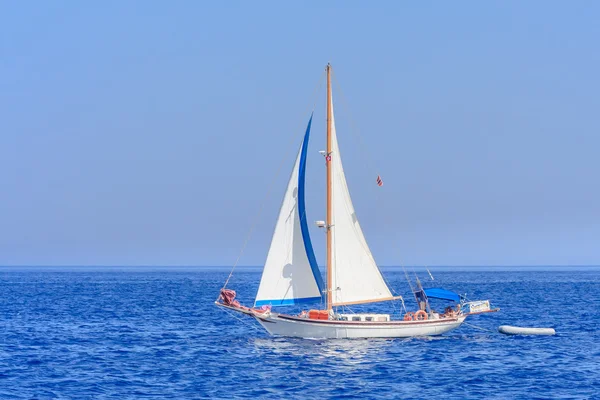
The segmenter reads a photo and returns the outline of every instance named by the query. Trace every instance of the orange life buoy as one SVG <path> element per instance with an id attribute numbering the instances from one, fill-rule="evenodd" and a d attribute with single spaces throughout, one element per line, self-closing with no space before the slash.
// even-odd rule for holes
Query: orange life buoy
<path id="1" fill-rule="evenodd" d="M 404 316 L 404 321 L 412 321 L 413 319 L 414 313 L 412 312 L 407 312 Z"/>
<path id="2" fill-rule="evenodd" d="M 428 314 L 423 310 L 418 310 L 414 315 L 414 319 L 418 321 L 428 320 Z"/>

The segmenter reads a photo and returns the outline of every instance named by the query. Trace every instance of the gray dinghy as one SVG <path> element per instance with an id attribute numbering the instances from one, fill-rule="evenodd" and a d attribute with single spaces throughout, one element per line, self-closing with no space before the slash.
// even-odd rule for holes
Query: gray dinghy
<path id="1" fill-rule="evenodd" d="M 519 327 L 504 325 L 498 327 L 498 332 L 508 335 L 555 335 L 556 331 L 552 328 L 537 328 Z"/>

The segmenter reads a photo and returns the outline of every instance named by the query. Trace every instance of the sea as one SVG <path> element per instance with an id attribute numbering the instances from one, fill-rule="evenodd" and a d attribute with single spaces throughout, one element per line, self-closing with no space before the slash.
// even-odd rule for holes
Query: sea
<path id="1" fill-rule="evenodd" d="M 417 308 L 406 279 L 418 277 L 424 287 L 441 287 L 467 296 L 470 300 L 489 300 L 500 312 L 470 317 L 465 325 L 442 336 L 402 339 L 321 340 L 271 337 L 251 319 L 229 314 L 213 304 L 231 269 L 227 268 L 185 267 L 1 267 L 0 272 L 0 399 L 436 399 L 600 399 L 600 268 L 575 267 L 501 268 L 430 268 L 434 281 L 424 269 L 382 268 L 389 285 L 404 296 L 408 310 Z M 259 268 L 237 268 L 228 286 L 237 291 L 239 300 L 251 306 L 260 278 Z M 556 328 L 556 336 L 506 336 L 496 332 L 499 325 Z M 401 317 L 404 312 L 401 303 L 372 304 L 368 309 Z"/>

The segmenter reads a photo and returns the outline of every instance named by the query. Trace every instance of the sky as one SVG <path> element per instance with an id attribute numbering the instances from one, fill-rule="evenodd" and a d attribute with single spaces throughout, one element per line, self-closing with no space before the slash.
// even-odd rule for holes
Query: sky
<path id="1" fill-rule="evenodd" d="M 321 80 L 328 61 L 334 68 L 333 92 L 338 136 L 353 204 L 376 261 L 381 265 L 600 265 L 600 3 L 591 1 L 389 2 L 268 2 L 128 1 L 82 2 L 57 0 L 52 2 L 0 2 L 0 265 L 233 265 L 251 231 L 239 265 L 263 265 L 285 187 L 311 111 L 315 110 L 307 169 L 307 213 L 310 221 L 325 219 L 325 167 L 319 152 L 325 145 L 325 90 Z M 319 264 L 324 262 L 324 234 L 311 225 L 311 236 Z M 384 187 L 375 185 L 377 174 L 383 178 Z"/>

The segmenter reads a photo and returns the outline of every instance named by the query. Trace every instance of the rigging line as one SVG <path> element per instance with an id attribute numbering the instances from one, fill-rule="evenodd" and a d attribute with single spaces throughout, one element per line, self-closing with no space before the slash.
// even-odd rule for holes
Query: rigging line
<path id="1" fill-rule="evenodd" d="M 232 276 L 235 269 L 240 260 L 256 226 L 259 220 L 267 200 L 269 198 L 276 181 L 288 156 L 286 153 L 282 158 L 277 169 L 275 176 L 268 189 L 267 193 L 261 203 L 259 210 L 254 219 L 254 221 L 244 241 L 241 249 L 229 275 L 221 289 L 225 289 Z M 314 100 L 312 107 L 313 112 L 317 102 L 317 93 L 321 87 L 323 82 L 323 78 L 325 74 L 325 70 L 321 75 L 319 80 L 313 92 L 313 96 Z M 296 135 L 292 135 L 287 147 L 291 147 L 292 142 L 296 139 Z M 220 296 L 220 294 L 217 298 L 217 302 Z"/>
<path id="2" fill-rule="evenodd" d="M 347 104 L 346 99 L 340 84 L 338 82 L 334 72 L 332 69 L 332 73 L 335 84 L 340 93 L 340 97 L 342 100 L 342 105 L 347 115 L 351 125 L 351 131 L 353 135 L 357 138 L 360 143 L 361 147 L 365 150 L 367 168 L 375 173 L 378 172 L 373 166 L 368 148 L 360 135 L 359 130 L 352 117 L 349 106 Z M 398 292 L 390 284 L 383 274 L 380 274 L 385 284 L 390 288 L 393 293 L 398 294 Z M 381 203 L 379 194 L 376 195 L 377 202 Z M 373 259 L 370 249 L 366 248 Z M 402 298 L 402 302 L 404 309 L 405 307 L 404 302 Z"/>
<path id="3" fill-rule="evenodd" d="M 434 281 L 434 277 L 433 276 L 427 267 L 426 268 L 426 269 L 432 281 Z"/>
<path id="4" fill-rule="evenodd" d="M 366 144 L 363 140 L 357 125 L 352 117 L 349 106 L 347 105 L 346 98 L 340 84 L 337 80 L 334 70 L 332 68 L 332 74 L 336 87 L 340 93 L 340 97 L 342 100 L 342 104 L 350 122 L 352 134 L 357 138 L 360 143 L 362 149 L 366 155 L 366 160 L 367 168 L 376 172 L 377 171 L 373 166 L 371 154 Z"/>
<path id="5" fill-rule="evenodd" d="M 373 158 L 368 147 L 363 140 L 357 125 L 352 117 L 352 113 L 350 111 L 350 107 L 348 106 L 344 92 L 335 75 L 335 71 L 332 69 L 331 73 L 335 84 L 340 93 L 340 97 L 342 101 L 342 106 L 346 112 L 349 121 L 352 134 L 357 138 L 365 155 L 365 164 L 367 164 L 367 168 L 375 173 L 379 172 L 374 168 L 372 162 Z M 403 265 L 401 263 L 402 270 L 403 270 L 411 292 L 414 296 L 414 290 L 407 272 Z M 381 204 L 381 199 L 379 195 L 376 195 L 376 201 Z M 406 307 L 404 303 L 404 297 L 402 300 L 402 305 L 406 312 Z M 398 253 L 400 248 L 396 247 Z M 392 286 L 391 288 L 396 293 L 397 293 Z M 389 285 L 384 277 L 384 281 Z"/>
<path id="6" fill-rule="evenodd" d="M 262 331 L 252 324 L 251 324 L 243 319 L 237 315 L 233 311 L 226 309 L 224 310 L 228 313 L 233 317 L 245 325 L 260 332 L 262 332 Z"/>
<path id="7" fill-rule="evenodd" d="M 415 277 L 416 281 L 419 282 L 418 278 L 418 274 L 417 276 L 414 266 L 411 267 L 412 272 Z"/>
<path id="8" fill-rule="evenodd" d="M 372 158 L 368 149 L 368 148 L 363 140 L 358 128 L 352 117 L 349 106 L 347 104 L 346 99 L 340 84 L 338 82 L 334 72 L 332 70 L 332 73 L 336 87 L 340 93 L 340 97 L 342 100 L 342 104 L 350 121 L 351 126 L 351 130 L 354 135 L 358 140 L 363 150 L 366 155 L 366 160 L 367 168 L 375 173 L 379 172 L 373 166 L 372 162 Z M 407 279 L 412 292 L 412 285 L 411 285 L 405 270 L 404 271 Z M 376 196 L 378 202 L 381 203 L 380 197 Z M 384 276 L 383 278 L 388 286 L 390 286 Z M 392 287 L 390 288 L 396 293 L 398 292 Z M 401 267 L 404 269 L 404 266 Z"/>
<path id="9" fill-rule="evenodd" d="M 404 272 L 412 293 L 414 294 L 414 290 L 412 285 L 410 281 L 410 278 L 406 269 L 402 264 L 402 268 Z"/>
<path id="10" fill-rule="evenodd" d="M 332 69 L 333 80 L 340 93 L 340 97 L 342 101 L 342 105 L 349 119 L 351 127 L 350 131 L 358 140 L 366 156 L 365 159 L 368 170 L 372 170 L 374 174 L 378 172 L 376 168 L 373 167 L 372 157 L 368 147 L 363 140 L 357 125 L 352 117 L 349 106 L 347 105 L 346 98 L 340 84 L 337 80 L 334 70 Z M 401 265 L 412 293 L 414 294 L 414 291 L 406 270 L 403 265 Z M 398 293 L 393 287 L 392 288 L 382 274 L 385 283 L 391 288 L 394 293 Z M 381 203 L 381 199 L 378 193 L 376 196 L 376 202 Z M 402 303 L 405 310 L 406 310 L 403 298 Z"/>
<path id="11" fill-rule="evenodd" d="M 407 271 L 404 266 L 403 264 L 402 266 L 401 266 L 405 274 L 406 279 L 408 283 L 412 294 L 415 295 L 414 289 L 411 282 Z"/>
<path id="12" fill-rule="evenodd" d="M 405 299 L 401 298 L 402 306 L 404 310 L 405 313 L 407 313 L 407 310 L 405 305 L 404 300 Z"/>
<path id="13" fill-rule="evenodd" d="M 394 314 L 396 314 L 400 316 L 402 316 L 401 311 L 401 309 L 397 309 L 395 304 L 398 300 L 396 300 L 391 302 L 392 304 Z M 404 308 L 404 313 L 408 312 L 407 311 L 404 302 L 402 295 L 399 300 L 400 300 L 402 305 L 403 310 Z"/>
<path id="14" fill-rule="evenodd" d="M 496 332 L 485 328 L 483 328 L 472 324 L 466 323 L 468 322 L 463 322 L 464 324 L 473 328 L 475 328 L 484 331 L 492 333 L 494 333 Z"/>

